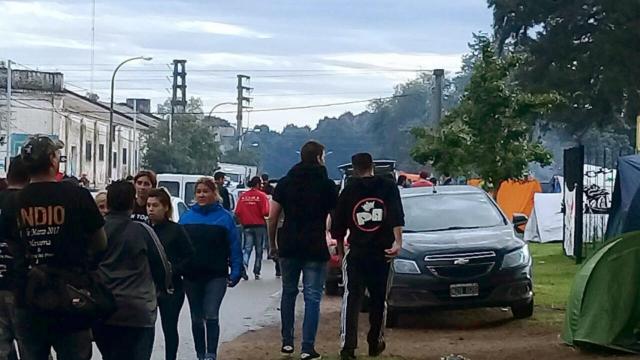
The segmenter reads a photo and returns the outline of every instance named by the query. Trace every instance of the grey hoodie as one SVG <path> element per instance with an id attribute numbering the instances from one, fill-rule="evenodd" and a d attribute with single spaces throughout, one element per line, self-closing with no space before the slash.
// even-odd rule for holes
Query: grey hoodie
<path id="1" fill-rule="evenodd" d="M 124 212 L 111 213 L 105 217 L 105 230 L 107 234 L 108 242 L 107 250 L 100 256 L 97 273 L 104 283 L 112 292 L 115 297 L 118 309 L 114 315 L 106 321 L 107 325 L 138 327 L 154 327 L 157 315 L 157 291 L 170 291 L 171 285 L 171 268 L 164 250 L 160 242 L 152 229 L 144 224 L 132 221 L 129 213 Z"/>

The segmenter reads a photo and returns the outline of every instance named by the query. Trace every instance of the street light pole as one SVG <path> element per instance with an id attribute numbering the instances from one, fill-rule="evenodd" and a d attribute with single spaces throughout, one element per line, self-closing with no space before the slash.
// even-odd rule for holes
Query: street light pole
<path id="1" fill-rule="evenodd" d="M 113 151 L 112 147 L 114 138 L 113 120 L 114 104 L 114 95 L 115 77 L 119 69 L 125 64 L 131 61 L 138 60 L 151 61 L 152 57 L 139 56 L 137 57 L 129 58 L 120 63 L 115 69 L 112 76 L 111 83 L 110 113 L 108 134 L 107 145 L 108 152 L 107 157 L 107 183 L 111 180 L 112 175 Z"/>
<path id="2" fill-rule="evenodd" d="M 209 113 L 208 117 L 210 118 L 215 109 L 221 106 L 228 105 L 237 105 L 237 103 L 233 102 L 222 102 L 224 103 L 215 104 L 217 105 L 213 106 Z"/>

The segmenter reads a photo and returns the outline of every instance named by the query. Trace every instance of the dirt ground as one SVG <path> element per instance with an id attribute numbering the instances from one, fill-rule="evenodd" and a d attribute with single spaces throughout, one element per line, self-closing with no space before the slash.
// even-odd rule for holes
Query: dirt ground
<path id="1" fill-rule="evenodd" d="M 513 321 L 510 312 L 499 309 L 436 312 L 418 315 L 406 314 L 401 317 L 398 328 L 386 329 L 387 350 L 381 359 L 413 359 L 438 360 L 444 356 L 452 354 L 462 355 L 471 360 L 481 360 L 576 359 L 590 360 L 595 359 L 633 359 L 638 358 L 632 356 L 593 354 L 580 351 L 563 345 L 559 337 L 561 325 L 556 322 L 548 322 L 550 318 L 558 318 L 557 314 L 544 313 L 555 310 L 536 309 L 538 315 L 532 320 Z M 280 327 L 276 325 L 247 333 L 221 347 L 220 355 L 225 359 L 279 359 L 280 339 Z M 328 297 L 323 302 L 320 328 L 315 348 L 327 359 L 336 359 L 339 351 L 339 334 L 340 298 Z M 368 325 L 366 314 L 362 314 L 360 324 L 360 341 L 359 358 L 366 358 L 366 332 Z M 300 326 L 296 330 L 300 334 Z"/>

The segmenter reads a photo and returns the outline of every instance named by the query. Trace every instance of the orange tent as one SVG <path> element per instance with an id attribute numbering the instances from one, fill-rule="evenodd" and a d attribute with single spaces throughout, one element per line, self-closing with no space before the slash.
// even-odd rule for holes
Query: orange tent
<path id="1" fill-rule="evenodd" d="M 502 183 L 497 196 L 497 201 L 499 205 L 508 217 L 510 220 L 515 212 L 530 216 L 534 206 L 534 199 L 535 193 L 541 193 L 542 189 L 540 183 L 536 180 L 530 180 L 528 181 L 506 181 Z"/>
<path id="2" fill-rule="evenodd" d="M 472 178 L 473 179 L 469 179 L 467 182 L 468 185 L 476 187 L 482 187 L 484 181 L 482 179 Z"/>

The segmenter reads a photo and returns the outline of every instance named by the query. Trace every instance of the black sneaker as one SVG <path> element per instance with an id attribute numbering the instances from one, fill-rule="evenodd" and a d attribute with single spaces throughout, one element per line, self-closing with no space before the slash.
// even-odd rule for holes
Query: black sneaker
<path id="1" fill-rule="evenodd" d="M 345 350 L 343 349 L 340 353 L 340 359 L 343 360 L 355 360 L 356 358 L 355 351 L 353 350 Z"/>
<path id="2" fill-rule="evenodd" d="M 243 271 L 241 276 L 243 280 L 247 281 L 249 278 L 246 272 Z"/>
<path id="3" fill-rule="evenodd" d="M 373 344 L 369 344 L 369 356 L 372 357 L 376 357 L 383 353 L 386 348 L 386 343 L 383 341 Z"/>
<path id="4" fill-rule="evenodd" d="M 321 360 L 322 358 L 322 356 L 315 351 L 310 351 L 312 352 L 305 352 L 301 353 L 301 355 L 300 359 L 303 360 Z"/>
<path id="5" fill-rule="evenodd" d="M 281 351 L 281 355 L 284 357 L 291 357 L 294 353 L 294 347 L 289 345 L 284 345 L 286 346 L 282 346 Z"/>
<path id="6" fill-rule="evenodd" d="M 261 278 L 260 274 L 254 274 L 255 278 L 255 280 L 260 280 Z"/>

